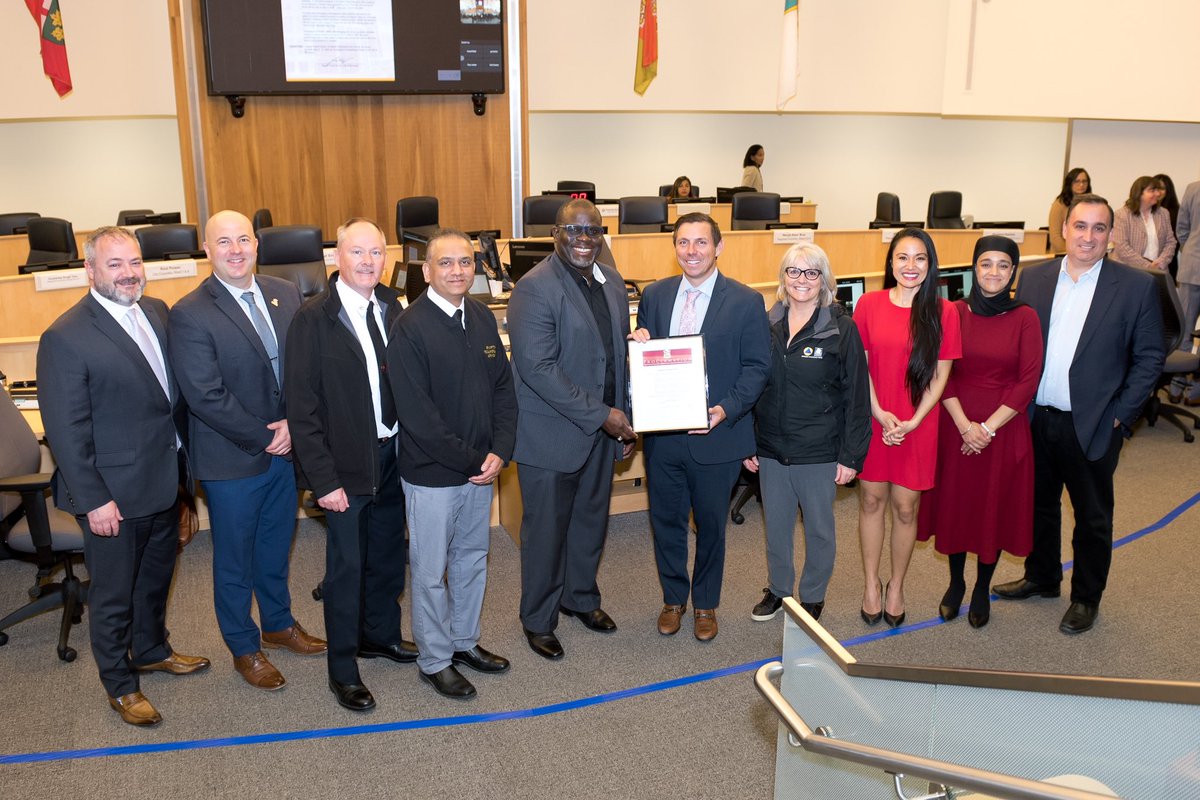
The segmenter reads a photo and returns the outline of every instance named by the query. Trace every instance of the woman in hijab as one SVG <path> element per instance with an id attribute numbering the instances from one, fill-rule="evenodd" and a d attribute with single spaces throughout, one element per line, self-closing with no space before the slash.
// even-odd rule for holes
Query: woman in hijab
<path id="1" fill-rule="evenodd" d="M 986 625 L 990 616 L 990 582 L 1001 550 L 1022 558 L 1030 552 L 1032 539 L 1034 465 L 1027 408 L 1036 392 L 1042 368 L 1043 347 L 1039 319 L 1033 309 L 1011 299 L 1020 253 L 1014 241 L 1002 236 L 983 236 L 974 247 L 974 282 L 968 297 L 956 303 L 961 321 L 962 357 L 955 364 L 943 395 L 935 487 L 926 493 L 919 510 L 918 539 L 935 538 L 935 549 L 949 558 L 950 582 L 938 609 L 943 621 L 957 617 L 966 591 L 964 572 L 967 552 L 978 556 L 977 577 L 971 596 L 968 621 L 975 629 Z"/>

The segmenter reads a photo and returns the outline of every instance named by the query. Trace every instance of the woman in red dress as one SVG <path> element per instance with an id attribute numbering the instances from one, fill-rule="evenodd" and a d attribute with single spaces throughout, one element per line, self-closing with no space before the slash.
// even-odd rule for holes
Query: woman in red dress
<path id="1" fill-rule="evenodd" d="M 929 415 L 940 399 L 953 361 L 962 355 L 958 315 L 953 305 L 939 298 L 937 257 L 933 242 L 924 230 L 907 228 L 897 233 L 888 250 L 883 290 L 865 294 L 856 305 L 854 315 L 868 358 L 873 422 L 871 441 L 860 479 L 860 540 L 866 585 L 860 616 L 870 625 L 883 618 L 894 628 L 905 619 L 903 584 L 916 537 L 921 492 L 933 486 L 936 457 L 938 415 Z M 891 575 L 886 592 L 879 577 L 887 508 L 892 510 Z"/>
<path id="2" fill-rule="evenodd" d="M 965 591 L 964 571 L 967 552 L 977 555 L 977 575 L 967 616 L 971 627 L 980 628 L 990 619 L 990 581 L 1001 550 L 1023 558 L 1031 552 L 1033 505 L 1033 462 L 1029 421 L 1025 413 L 1036 392 L 1042 368 L 1043 348 L 1039 318 L 1033 309 L 1010 298 L 1019 260 L 1019 248 L 1008 237 L 984 236 L 977 242 L 974 253 L 974 282 L 968 299 L 957 301 L 964 350 L 943 393 L 936 484 L 924 497 L 919 514 L 919 539 L 935 538 L 935 549 L 949 557 L 950 582 L 938 610 L 946 622 L 958 616 Z"/>

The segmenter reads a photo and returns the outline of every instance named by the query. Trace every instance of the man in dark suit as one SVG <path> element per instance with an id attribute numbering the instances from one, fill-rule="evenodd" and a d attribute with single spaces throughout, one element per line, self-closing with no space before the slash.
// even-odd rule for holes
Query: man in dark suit
<path id="1" fill-rule="evenodd" d="M 682 275 L 659 280 L 645 289 L 639 305 L 636 340 L 703 334 L 710 403 L 708 427 L 687 432 L 647 434 L 644 439 L 650 511 L 656 559 L 665 602 L 657 622 L 661 635 L 676 634 L 690 593 L 694 611 L 694 636 L 704 642 L 717 636 L 716 608 L 719 604 L 725 553 L 725 536 L 730 494 L 740 471 L 742 459 L 755 453 L 753 422 L 750 412 L 765 386 L 770 368 L 769 326 L 761 294 L 721 274 L 716 265 L 723 246 L 718 224 L 706 214 L 692 213 L 679 217 L 672 236 Z M 691 580 L 688 574 L 689 511 L 696 524 L 696 554 Z"/>
<path id="2" fill-rule="evenodd" d="M 521 532 L 522 589 L 520 616 L 533 652 L 551 659 L 561 658 L 564 651 L 554 632 L 560 612 L 579 618 L 588 629 L 613 632 L 617 626 L 601 607 L 596 577 L 606 533 L 614 460 L 631 454 L 636 437 L 627 418 L 626 375 L 628 301 L 622 277 L 613 267 L 597 262 L 603 240 L 601 215 L 587 200 L 573 200 L 561 206 L 553 232 L 555 252 L 518 281 L 508 305 L 508 323 L 519 412 L 515 453 L 524 507 Z"/>
<path id="3" fill-rule="evenodd" d="M 53 323 L 40 338 L 37 363 L 40 409 L 47 437 L 57 465 L 53 485 L 57 507 L 76 515 L 83 531 L 85 559 L 91 579 L 88 602 L 92 651 L 111 705 L 129 725 L 155 725 L 163 718 L 139 690 L 138 671 L 160 671 L 179 676 L 209 667 L 208 659 L 177 654 L 169 644 L 164 615 L 178 547 L 178 490 L 186 469 L 181 436 L 185 430 L 186 412 L 166 353 L 167 306 L 160 300 L 143 296 L 145 281 L 140 250 L 134 237 L 123 228 L 105 227 L 92 232 L 85 244 L 85 267 L 91 291 Z"/>
<path id="4" fill-rule="evenodd" d="M 235 211 L 220 211 L 207 221 L 204 246 L 214 273 L 172 307 L 170 318 L 170 352 L 190 414 L 190 438 L 193 469 L 207 496 L 213 540 L 214 598 L 218 622 L 239 674 L 254 687 L 274 691 L 287 682 L 261 651 L 261 645 L 284 648 L 306 655 L 325 652 L 325 642 L 308 634 L 293 618 L 287 581 L 288 562 L 297 508 L 296 480 L 290 460 L 291 445 L 281 380 L 288 327 L 301 302 L 298 288 L 285 280 L 255 275 L 257 244 L 249 219 Z M 257 600 L 263 633 L 251 618 L 251 598 Z"/>
<path id="5" fill-rule="evenodd" d="M 1113 534 L 1113 476 L 1124 436 L 1128 436 L 1161 372 L 1165 357 L 1162 312 L 1151 276 L 1105 257 L 1114 215 L 1107 201 L 1095 194 L 1076 195 L 1068 211 L 1063 230 L 1067 256 L 1026 269 L 1019 282 L 1016 298 L 1029 304 L 1040 316 L 1045 344 L 1044 368 L 1031 417 L 1035 470 L 1033 550 L 1026 559 L 1024 578 L 992 587 L 1001 598 L 1059 597 L 1062 577 L 1061 546 L 1061 495 L 1065 485 L 1073 507 L 1075 522 L 1072 544 L 1075 559 L 1070 605 L 1059 626 L 1062 633 L 1077 634 L 1092 628 L 1109 573 Z"/>
<path id="6" fill-rule="evenodd" d="M 330 688 L 341 706 L 363 712 L 376 706 L 371 693 L 362 683 L 355 656 L 412 663 L 418 655 L 415 645 L 402 639 L 400 600 L 405 584 L 404 498 L 397 469 L 397 409 L 386 375 L 386 334 L 402 309 L 395 291 L 379 283 L 386 260 L 385 234 L 371 221 L 355 217 L 338 229 L 336 262 L 339 270 L 329 279 L 329 290 L 308 300 L 296 314 L 288 333 L 285 376 L 288 421 L 300 487 L 310 489 L 327 516 L 328 536 L 323 594 Z"/>

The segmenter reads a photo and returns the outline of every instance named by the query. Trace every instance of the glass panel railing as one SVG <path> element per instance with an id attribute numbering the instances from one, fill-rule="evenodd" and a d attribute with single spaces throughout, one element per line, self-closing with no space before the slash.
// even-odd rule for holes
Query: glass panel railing
<path id="1" fill-rule="evenodd" d="M 888 798 L 901 791 L 910 798 L 930 791 L 931 782 L 954 787 L 953 797 L 1080 798 L 1200 798 L 1200 684 L 935 668 L 903 667 L 859 663 L 789 598 L 782 661 L 764 666 L 755 679 L 760 692 L 770 701 L 783 722 L 777 744 L 776 798 Z M 908 776 L 898 786 L 892 772 Z"/>

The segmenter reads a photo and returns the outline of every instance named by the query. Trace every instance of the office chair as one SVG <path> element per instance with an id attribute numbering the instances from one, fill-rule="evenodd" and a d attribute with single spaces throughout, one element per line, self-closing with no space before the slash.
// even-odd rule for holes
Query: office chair
<path id="1" fill-rule="evenodd" d="M 0 214 L 0 236 L 16 235 L 18 229 L 23 229 L 19 232 L 24 233 L 29 220 L 42 216 L 38 213 L 34 212 L 14 212 L 8 213 Z"/>
<path id="2" fill-rule="evenodd" d="M 595 196 L 596 187 L 594 183 L 587 181 L 562 180 L 557 182 L 556 190 L 562 192 L 591 192 L 593 197 Z"/>
<path id="3" fill-rule="evenodd" d="M 635 196 L 619 198 L 619 233 L 659 233 L 668 220 L 667 201 L 665 197 Z"/>
<path id="4" fill-rule="evenodd" d="M 768 223 L 778 223 L 780 218 L 780 195 L 774 193 L 756 192 L 751 191 L 734 194 L 732 198 L 731 221 L 731 230 L 765 230 Z"/>
<path id="5" fill-rule="evenodd" d="M 571 199 L 568 195 L 542 195 L 525 197 L 522 204 L 523 236 L 528 237 L 539 237 L 550 236 L 560 208 Z"/>
<path id="6" fill-rule="evenodd" d="M 927 217 L 926 227 L 930 229 L 961 229 L 966 228 L 962 219 L 962 193 L 957 191 L 936 191 L 930 194 Z"/>
<path id="7" fill-rule="evenodd" d="M 733 503 L 730 513 L 730 520 L 737 525 L 743 524 L 745 520 L 742 510 L 752 497 L 756 499 L 761 507 L 762 501 L 759 475 L 748 470 L 743 466 L 740 471 L 739 476 L 733 488 Z"/>
<path id="8" fill-rule="evenodd" d="M 0 619 L 0 647 L 8 642 L 7 629 L 46 611 L 63 608 L 57 650 L 59 658 L 68 662 L 75 660 L 77 652 L 67 644 L 71 627 L 81 621 L 90 581 L 81 581 L 74 575 L 74 562 L 82 558 L 84 534 L 74 516 L 55 508 L 47 496 L 51 474 L 36 472 L 42 459 L 38 439 L 5 390 L 0 400 L 0 542 L 17 558 L 35 563 L 38 568 L 33 586 L 29 590 L 29 602 Z M 49 580 L 60 567 L 64 573 L 61 581 Z"/>
<path id="9" fill-rule="evenodd" d="M 1192 443 L 1195 437 L 1181 418 L 1191 419 L 1193 428 L 1200 429 L 1200 416 L 1188 410 L 1162 401 L 1157 393 L 1167 390 L 1173 379 L 1184 375 L 1200 373 L 1200 355 L 1178 349 L 1185 339 L 1190 341 L 1193 332 L 1184 329 L 1182 308 L 1173 281 L 1167 271 L 1143 270 L 1154 279 L 1162 310 L 1164 325 L 1164 343 L 1167 355 L 1162 372 L 1152 393 L 1142 411 L 1149 425 L 1154 426 L 1160 416 L 1182 431 L 1185 442 Z"/>
<path id="10" fill-rule="evenodd" d="M 877 198 L 874 222 L 897 222 L 902 220 L 899 197 L 895 194 L 887 192 L 879 192 Z"/>
<path id="11" fill-rule="evenodd" d="M 403 244 L 405 230 L 412 230 L 420 235 L 427 237 L 435 231 L 439 225 L 439 202 L 437 198 L 432 196 L 415 196 L 398 200 L 396 206 L 396 234 L 398 243 Z"/>
<path id="12" fill-rule="evenodd" d="M 274 226 L 271 211 L 266 208 L 261 208 L 255 211 L 252 221 L 252 228 L 256 234 L 261 228 Z"/>
<path id="13" fill-rule="evenodd" d="M 155 213 L 152 209 L 128 209 L 119 211 L 116 224 L 119 226 L 124 226 L 129 225 L 128 218 L 135 216 L 144 216 L 151 215 Z"/>
<path id="14" fill-rule="evenodd" d="M 69 261 L 78 258 L 78 251 L 72 224 L 65 219 L 50 217 L 34 217 L 27 222 L 27 235 L 29 243 L 29 255 L 25 264 L 37 264 L 58 261 Z"/>
<path id="15" fill-rule="evenodd" d="M 195 253 L 200 250 L 196 226 L 188 224 L 160 224 L 136 228 L 134 232 L 139 244 L 144 261 L 162 260 L 169 254 Z"/>
<path id="16" fill-rule="evenodd" d="M 257 272 L 291 281 L 297 285 L 303 298 L 307 299 L 326 290 L 328 285 L 321 231 L 318 226 L 296 225 L 264 227 L 257 232 L 258 240 Z"/>

